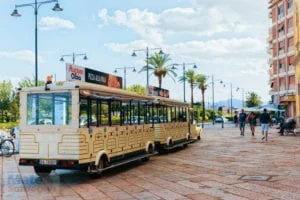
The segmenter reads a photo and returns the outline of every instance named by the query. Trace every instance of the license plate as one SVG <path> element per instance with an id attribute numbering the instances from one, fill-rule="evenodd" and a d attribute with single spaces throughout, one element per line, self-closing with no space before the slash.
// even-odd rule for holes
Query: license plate
<path id="1" fill-rule="evenodd" d="M 55 160 L 40 160 L 39 163 L 41 165 L 56 165 L 57 163 L 57 161 Z"/>

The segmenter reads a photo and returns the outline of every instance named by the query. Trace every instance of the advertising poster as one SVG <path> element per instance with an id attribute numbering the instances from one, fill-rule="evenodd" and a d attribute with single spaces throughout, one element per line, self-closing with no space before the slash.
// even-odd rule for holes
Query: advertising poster
<path id="1" fill-rule="evenodd" d="M 79 81 L 97 84 L 99 85 L 103 85 L 109 87 L 115 88 L 122 89 L 122 78 L 111 74 L 109 74 L 95 70 L 78 66 L 76 65 L 70 64 L 66 64 L 66 80 L 69 81 Z"/>
<path id="2" fill-rule="evenodd" d="M 67 62 L 66 67 L 66 80 L 69 81 L 73 81 L 78 80 L 76 81 L 81 81 L 85 82 L 85 68 L 71 64 L 68 64 Z"/>
<path id="3" fill-rule="evenodd" d="M 149 96 L 159 96 L 167 98 L 169 98 L 169 90 L 168 90 L 161 88 L 153 86 L 149 86 L 147 90 L 148 97 Z"/>

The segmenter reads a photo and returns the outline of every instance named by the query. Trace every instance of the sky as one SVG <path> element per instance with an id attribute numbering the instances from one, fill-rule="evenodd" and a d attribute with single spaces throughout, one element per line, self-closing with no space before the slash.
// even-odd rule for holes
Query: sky
<path id="1" fill-rule="evenodd" d="M 58 0 L 64 11 L 55 13 L 52 9 L 55 3 L 45 4 L 39 8 L 38 19 L 38 25 L 39 79 L 44 80 L 47 75 L 51 74 L 55 75 L 57 81 L 66 79 L 65 62 L 72 62 L 72 57 L 66 57 L 64 62 L 59 61 L 61 55 L 76 53 L 86 53 L 89 60 L 83 60 L 81 56 L 76 57 L 75 64 L 108 73 L 114 73 L 115 68 L 124 67 L 134 67 L 139 71 L 145 64 L 146 53 L 142 51 L 137 53 L 137 57 L 130 57 L 134 49 L 157 48 L 162 48 L 164 52 L 170 55 L 171 61 L 167 64 L 178 63 L 195 63 L 198 67 L 196 71 L 207 76 L 209 86 L 206 92 L 206 101 L 212 102 L 212 91 L 211 78 L 213 74 L 215 81 L 215 101 L 223 100 L 230 98 L 230 82 L 233 88 L 233 98 L 242 100 L 242 91 L 246 92 L 244 96 L 253 91 L 259 95 L 264 102 L 269 101 L 268 68 L 267 62 L 268 58 L 266 40 L 269 28 L 268 5 L 266 0 L 255 1 L 251 0 L 128 0 L 91 0 L 87 1 L 79 0 Z M 10 80 L 15 84 L 23 78 L 28 77 L 34 79 L 34 13 L 31 7 L 18 8 L 19 12 L 22 16 L 18 18 L 10 16 L 16 4 L 32 3 L 34 1 L 24 0 L 1 0 L 0 5 L 1 10 L 0 15 L 0 80 Z M 171 98 L 183 100 L 183 84 L 168 77 L 163 80 L 162 87 L 170 90 Z M 146 72 L 137 73 L 127 70 L 127 86 L 134 84 L 146 84 Z M 158 82 L 155 76 L 150 76 L 150 85 L 158 86 Z M 199 101 L 201 97 L 200 91 L 195 88 L 195 101 Z M 190 100 L 190 89 L 186 86 L 186 100 Z M 183 74 L 182 67 L 176 71 L 179 77 Z M 120 69 L 116 75 L 123 76 L 123 72 Z M 186 69 L 192 69 L 193 65 L 187 65 Z M 151 49 L 150 55 L 157 51 Z M 221 79 L 225 84 L 220 84 Z"/>

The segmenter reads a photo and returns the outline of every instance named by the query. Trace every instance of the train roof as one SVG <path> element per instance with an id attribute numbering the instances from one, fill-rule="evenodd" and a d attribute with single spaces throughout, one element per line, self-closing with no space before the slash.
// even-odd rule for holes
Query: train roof
<path id="1" fill-rule="evenodd" d="M 158 96 L 150 96 L 140 95 L 134 92 L 129 91 L 95 84 L 78 81 L 68 81 L 64 82 L 59 82 L 56 84 L 50 84 L 46 87 L 48 87 L 50 91 L 54 91 L 74 89 L 80 89 L 80 94 L 84 96 L 102 99 L 130 100 L 134 100 L 159 103 L 168 105 L 172 105 L 189 106 L 189 104 L 176 100 Z M 22 92 L 45 92 L 45 86 L 39 86 L 41 87 L 23 88 L 18 91 Z"/>

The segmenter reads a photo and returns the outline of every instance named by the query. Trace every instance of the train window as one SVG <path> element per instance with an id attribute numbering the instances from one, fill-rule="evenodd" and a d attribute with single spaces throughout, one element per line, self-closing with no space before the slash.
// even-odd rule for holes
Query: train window
<path id="1" fill-rule="evenodd" d="M 101 113 L 100 118 L 101 124 L 99 125 L 106 126 L 104 125 L 109 125 L 109 102 L 105 101 L 101 101 Z"/>
<path id="2" fill-rule="evenodd" d="M 50 94 L 29 94 L 27 98 L 27 124 L 30 125 L 67 125 L 71 123 L 72 110 L 71 107 L 72 103 L 71 102 L 71 93 L 54 93 Z"/>
<path id="3" fill-rule="evenodd" d="M 90 109 L 89 122 L 89 126 L 96 126 L 98 125 L 97 114 L 98 111 L 97 106 L 97 100 L 91 100 L 90 105 Z"/>
<path id="4" fill-rule="evenodd" d="M 121 102 L 119 101 L 114 101 L 116 102 L 111 102 L 111 106 L 110 113 L 112 125 L 120 125 L 121 123 Z"/>

